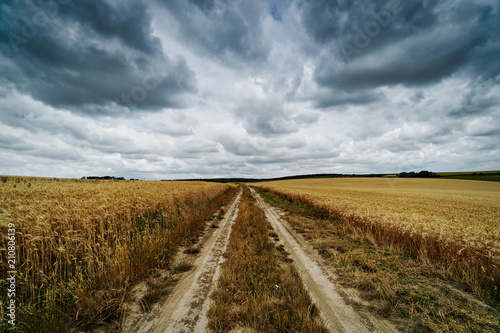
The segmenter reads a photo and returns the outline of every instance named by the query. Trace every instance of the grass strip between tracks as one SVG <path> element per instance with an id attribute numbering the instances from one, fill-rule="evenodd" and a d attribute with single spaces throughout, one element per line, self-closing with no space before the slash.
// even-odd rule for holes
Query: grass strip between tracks
<path id="1" fill-rule="evenodd" d="M 256 204 L 247 187 L 245 187 L 237 218 L 231 236 L 226 259 L 223 265 L 217 288 L 212 296 L 213 302 L 209 311 L 209 327 L 217 332 L 227 332 L 235 328 L 247 328 L 260 332 L 327 332 L 320 320 L 318 310 L 312 302 L 308 293 L 303 286 L 299 274 L 290 262 L 282 246 L 276 246 L 270 237 L 273 233 L 265 215 Z"/>

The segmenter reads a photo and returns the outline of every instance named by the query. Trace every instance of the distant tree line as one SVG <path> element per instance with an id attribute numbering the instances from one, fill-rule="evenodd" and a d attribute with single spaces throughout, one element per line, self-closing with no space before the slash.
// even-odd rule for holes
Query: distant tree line
<path id="1" fill-rule="evenodd" d="M 333 173 L 331 174 L 314 174 L 300 175 L 288 176 L 273 178 L 209 178 L 187 179 L 179 179 L 179 181 L 203 181 L 207 182 L 230 183 L 238 183 L 245 182 L 243 183 L 256 182 L 268 181 L 283 180 L 302 179 L 317 178 L 328 178 L 351 177 L 381 177 L 385 174 L 367 174 L 363 175 L 349 174 L 339 174 Z M 165 179 L 162 181 L 171 181 Z"/>
<path id="2" fill-rule="evenodd" d="M 97 179 L 100 180 L 125 180 L 125 178 L 123 177 L 105 176 L 89 176 L 87 177 L 82 177 L 82 179 L 86 179 L 93 180 Z"/>
<path id="3" fill-rule="evenodd" d="M 409 172 L 401 172 L 399 175 L 399 177 L 404 178 L 425 178 L 440 177 L 438 174 L 430 171 L 423 170 L 417 173 L 413 171 Z"/>
<path id="4" fill-rule="evenodd" d="M 472 175 L 475 176 L 480 175 L 478 176 L 493 175 L 500 175 L 500 172 L 495 173 L 491 172 L 487 173 L 479 172 L 480 173 L 473 172 Z"/>

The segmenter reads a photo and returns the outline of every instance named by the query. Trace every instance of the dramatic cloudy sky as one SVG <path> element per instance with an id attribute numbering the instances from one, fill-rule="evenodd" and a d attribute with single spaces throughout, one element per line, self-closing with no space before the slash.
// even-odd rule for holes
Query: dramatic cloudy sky
<path id="1" fill-rule="evenodd" d="M 362 173 L 418 170 L 447 171 L 500 169 L 500 4 L 498 0 L 414 0 L 410 1 L 390 0 L 144 0 L 1 0 L 0 9 L 0 174 L 66 177 L 108 175 L 148 179 L 161 179 L 228 176 L 265 177 L 310 173 Z"/>

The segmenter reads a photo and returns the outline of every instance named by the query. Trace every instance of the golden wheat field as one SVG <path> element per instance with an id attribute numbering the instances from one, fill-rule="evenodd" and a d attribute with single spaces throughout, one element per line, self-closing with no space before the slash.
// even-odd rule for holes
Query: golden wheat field
<path id="1" fill-rule="evenodd" d="M 15 231 L 17 300 L 23 303 L 20 328 L 29 331 L 37 327 L 51 325 L 57 330 L 61 329 L 61 323 L 73 322 L 75 326 L 84 327 L 86 323 L 96 323 L 119 312 L 126 290 L 136 280 L 148 274 L 154 268 L 167 266 L 177 247 L 197 233 L 207 220 L 231 196 L 227 185 L 197 182 L 121 181 L 2 177 L 0 184 L 0 247 L 2 251 L 2 272 L 9 271 L 6 258 L 8 224 L 13 222 Z"/>
<path id="2" fill-rule="evenodd" d="M 478 288 L 498 285 L 500 258 L 500 183 L 459 180 L 430 179 L 364 178 L 334 178 L 330 179 L 311 179 L 278 181 L 259 183 L 258 187 L 286 195 L 290 201 L 310 206 L 325 217 L 336 219 L 348 227 L 369 234 L 375 241 L 390 245 L 408 252 L 416 253 L 421 258 L 437 264 L 446 269 L 451 276 L 457 276 L 464 282 Z"/>

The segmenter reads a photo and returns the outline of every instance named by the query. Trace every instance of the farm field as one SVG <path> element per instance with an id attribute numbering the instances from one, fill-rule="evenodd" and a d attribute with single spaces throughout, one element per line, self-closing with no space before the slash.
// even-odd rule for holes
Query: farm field
<path id="1" fill-rule="evenodd" d="M 351 226 L 366 230 L 372 230 L 378 240 L 390 243 L 409 251 L 417 252 L 421 257 L 444 264 L 455 274 L 459 274 L 464 280 L 472 285 L 481 280 L 490 280 L 498 271 L 498 263 L 500 258 L 500 187 L 497 183 L 435 179 L 363 179 L 346 178 L 322 180 L 298 180 L 278 182 L 260 183 L 259 187 L 285 194 L 291 201 L 309 205 L 325 216 L 337 219 Z M 488 272 L 490 276 L 485 277 L 483 272 Z"/>
<path id="2" fill-rule="evenodd" d="M 254 183 L 258 191 L 241 186 L 202 182 L 178 182 L 2 177 L 0 184 L 2 291 L 8 288 L 5 273 L 11 270 L 7 256 L 9 228 L 15 230 L 17 324 L 12 332 L 92 332 L 111 331 L 130 332 L 201 331 L 228 332 L 234 329 L 251 329 L 258 332 L 372 331 L 374 327 L 383 332 L 418 331 L 466 332 L 475 331 L 496 332 L 500 327 L 500 312 L 498 308 L 499 198 L 500 190 L 497 183 L 436 179 L 362 178 L 307 179 Z M 2 302 L 0 313 L 4 319 L 6 306 Z"/>
<path id="3" fill-rule="evenodd" d="M 16 330 L 26 332 L 45 331 L 49 332 L 68 331 L 74 328 L 89 328 L 119 315 L 130 288 L 135 282 L 148 276 L 153 269 L 168 267 L 178 247 L 197 235 L 216 211 L 232 197 L 236 189 L 224 184 L 196 182 L 166 182 L 82 180 L 15 177 L 2 177 L 0 184 L 0 213 L 2 290 L 6 290 L 6 272 L 16 270 L 16 298 L 18 313 Z M 7 267 L 7 229 L 14 229 L 16 254 L 14 269 Z M 2 318 L 6 318 L 6 306 L 2 303 L 0 311 Z"/>
<path id="4" fill-rule="evenodd" d="M 500 185 L 493 183 L 436 179 L 361 178 L 339 178 L 335 179 L 275 181 L 258 183 L 258 187 L 274 190 L 287 195 L 295 201 L 311 203 L 325 213 L 331 216 L 338 215 L 342 219 L 364 218 L 406 228 L 434 233 L 438 232 L 445 236 L 457 236 L 464 235 L 464 241 L 477 241 L 479 237 L 485 240 L 498 241 L 492 245 L 500 246 Z"/>
<path id="5" fill-rule="evenodd" d="M 357 178 L 276 181 L 255 184 L 271 202 L 289 211 L 288 218 L 296 230 L 310 240 L 316 249 L 334 268 L 344 272 L 345 281 L 359 288 L 373 291 L 370 297 L 383 299 L 385 309 L 412 317 L 415 322 L 424 322 L 433 315 L 422 315 L 423 310 L 415 310 L 426 303 L 417 297 L 408 301 L 408 308 L 402 307 L 404 296 L 414 294 L 403 282 L 410 281 L 424 289 L 435 283 L 428 280 L 417 282 L 422 276 L 429 274 L 445 284 L 449 282 L 485 301 L 494 307 L 498 307 L 499 297 L 498 289 L 500 256 L 500 186 L 492 182 L 436 179 Z M 434 329 L 453 331 L 453 327 L 459 331 L 469 331 L 486 324 L 470 324 L 475 321 L 470 318 L 463 321 L 452 319 L 457 316 L 448 317 L 445 311 L 458 311 L 463 305 L 442 309 L 443 304 L 438 303 L 434 320 L 428 321 L 425 325 Z M 487 331 L 496 331 L 492 327 L 498 328 L 498 313 L 491 320 L 494 324 Z M 447 319 L 437 325 L 438 316 Z M 388 254 L 394 255 L 396 259 L 388 261 Z"/>
<path id="6" fill-rule="evenodd" d="M 438 173 L 439 176 L 444 178 L 451 179 L 473 180 L 496 181 L 500 181 L 500 171 L 478 171 L 474 172 L 452 172 Z"/>

